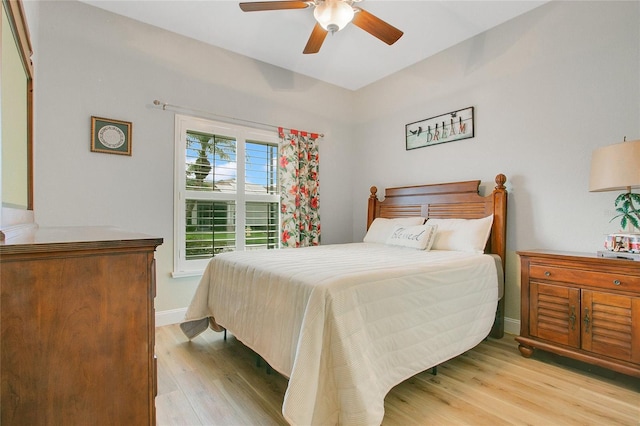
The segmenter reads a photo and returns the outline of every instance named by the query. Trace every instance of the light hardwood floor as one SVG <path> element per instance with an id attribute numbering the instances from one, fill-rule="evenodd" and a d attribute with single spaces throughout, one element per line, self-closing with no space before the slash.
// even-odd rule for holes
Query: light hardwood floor
<path id="1" fill-rule="evenodd" d="M 640 425 L 640 379 L 632 378 L 539 352 L 528 360 L 520 356 L 513 336 L 507 335 L 502 339 L 489 339 L 470 351 L 439 366 L 437 375 L 423 372 L 394 387 L 386 397 L 384 426 L 404 425 Z M 267 374 L 264 364 L 257 368 L 255 354 L 230 335 L 227 341 L 223 341 L 222 334 L 208 330 L 189 343 L 177 325 L 156 328 L 156 349 L 158 364 L 157 424 L 161 426 L 174 425 L 286 425 L 280 411 L 287 382 L 285 378 L 274 372 Z"/>

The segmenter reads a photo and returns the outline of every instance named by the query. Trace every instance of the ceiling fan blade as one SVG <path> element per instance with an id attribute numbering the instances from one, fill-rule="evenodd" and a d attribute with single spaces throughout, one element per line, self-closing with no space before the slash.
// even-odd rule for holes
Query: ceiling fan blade
<path id="1" fill-rule="evenodd" d="M 352 21 L 352 23 L 365 31 L 389 45 L 394 44 L 403 34 L 403 32 L 365 10 L 358 8 L 354 8 L 356 13 Z"/>
<path id="2" fill-rule="evenodd" d="M 246 12 L 259 11 L 278 10 L 297 9 L 301 9 L 308 8 L 312 2 L 305 0 L 292 0 L 288 1 L 268 1 L 246 2 L 241 2 L 239 5 L 242 11 Z"/>
<path id="3" fill-rule="evenodd" d="M 319 52 L 328 32 L 317 22 L 304 49 L 303 54 L 313 54 Z"/>

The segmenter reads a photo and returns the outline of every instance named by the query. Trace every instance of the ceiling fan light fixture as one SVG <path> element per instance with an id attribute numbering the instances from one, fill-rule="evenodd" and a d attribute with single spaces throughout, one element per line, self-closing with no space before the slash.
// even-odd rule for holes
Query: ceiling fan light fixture
<path id="1" fill-rule="evenodd" d="M 333 33 L 342 29 L 353 19 L 354 15 L 353 7 L 348 3 L 342 0 L 324 0 L 317 4 L 314 11 L 314 16 L 318 23 L 327 31 Z"/>

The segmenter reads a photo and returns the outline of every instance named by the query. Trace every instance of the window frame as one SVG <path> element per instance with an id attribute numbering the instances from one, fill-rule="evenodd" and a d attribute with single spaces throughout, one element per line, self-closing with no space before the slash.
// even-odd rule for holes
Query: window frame
<path id="1" fill-rule="evenodd" d="M 237 250 L 245 250 L 246 202 L 273 202 L 280 203 L 280 194 L 256 194 L 246 193 L 245 183 L 246 155 L 245 145 L 247 141 L 265 143 L 279 146 L 279 140 L 277 132 L 263 130 L 191 116 L 175 114 L 174 196 L 174 261 L 172 277 L 181 277 L 201 275 L 209 262 L 212 258 L 190 260 L 186 259 L 185 247 L 186 241 L 186 200 L 195 198 L 210 201 L 236 201 L 236 238 L 235 245 Z M 209 134 L 235 138 L 236 144 L 236 194 L 231 193 L 192 191 L 186 190 L 186 147 L 188 131 L 195 131 Z M 278 236 L 280 232 L 278 222 Z"/>

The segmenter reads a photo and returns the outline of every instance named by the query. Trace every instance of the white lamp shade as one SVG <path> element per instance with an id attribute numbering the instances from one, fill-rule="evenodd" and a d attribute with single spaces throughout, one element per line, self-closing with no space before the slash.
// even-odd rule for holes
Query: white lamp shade
<path id="1" fill-rule="evenodd" d="M 620 143 L 596 149 L 592 154 L 589 191 L 593 192 L 622 190 L 626 190 L 632 188 L 640 188 L 640 140 L 634 140 Z"/>
<path id="2" fill-rule="evenodd" d="M 316 6 L 314 12 L 314 16 L 320 25 L 326 30 L 332 32 L 339 31 L 347 25 L 354 18 L 354 11 L 351 5 L 341 0 L 325 0 Z"/>

